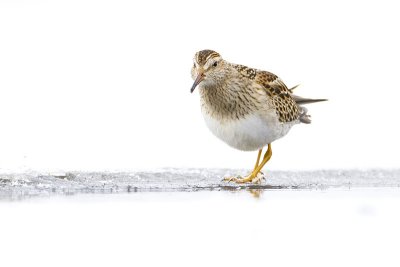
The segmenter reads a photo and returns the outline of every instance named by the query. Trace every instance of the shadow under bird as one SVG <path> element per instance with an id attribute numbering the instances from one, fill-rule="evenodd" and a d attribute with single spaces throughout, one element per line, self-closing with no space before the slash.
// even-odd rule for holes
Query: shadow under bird
<path id="1" fill-rule="evenodd" d="M 326 99 L 308 99 L 293 94 L 293 88 L 289 89 L 278 76 L 272 73 L 225 61 L 217 52 L 210 50 L 202 50 L 195 54 L 191 74 L 194 81 L 191 92 L 199 87 L 201 103 L 201 108 L 206 124 L 213 134 L 232 147 L 245 151 L 258 151 L 257 160 L 252 172 L 247 177 L 227 177 L 223 179 L 228 182 L 245 183 L 249 182 L 258 183 L 262 180 L 261 170 L 272 156 L 271 143 L 287 134 L 293 125 L 300 123 L 310 124 L 311 121 L 304 104 L 326 101 Z M 262 149 L 268 145 L 267 149 L 261 161 Z"/>

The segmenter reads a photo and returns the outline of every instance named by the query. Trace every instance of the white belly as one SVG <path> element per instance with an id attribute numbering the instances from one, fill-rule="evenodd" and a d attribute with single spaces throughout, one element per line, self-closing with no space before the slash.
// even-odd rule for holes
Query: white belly
<path id="1" fill-rule="evenodd" d="M 260 149 L 285 135 L 296 122 L 287 124 L 288 123 L 283 124 L 273 115 L 268 118 L 257 115 L 248 115 L 243 119 L 227 121 L 221 121 L 214 118 L 203 112 L 203 114 L 206 124 L 213 134 L 229 145 L 237 149 L 247 151 L 251 151 Z"/>

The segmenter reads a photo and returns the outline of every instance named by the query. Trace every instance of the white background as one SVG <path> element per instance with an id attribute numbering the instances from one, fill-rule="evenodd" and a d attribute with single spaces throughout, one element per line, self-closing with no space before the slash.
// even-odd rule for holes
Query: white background
<path id="1" fill-rule="evenodd" d="M 297 190 L 266 190 L 260 199 L 253 199 L 247 191 L 234 192 L 145 193 L 101 195 L 81 195 L 73 197 L 53 197 L 49 200 L 37 198 L 27 201 L 0 204 L 2 217 L 0 221 L 2 232 L 0 242 L 1 260 L 2 266 L 13 267 L 36 266 L 40 267 L 55 266 L 59 267 L 82 266 L 202 266 L 328 266 L 372 266 L 399 267 L 398 247 L 400 218 L 399 213 L 400 198 L 398 188 L 371 188 L 365 189 L 315 191 Z"/>
<path id="2" fill-rule="evenodd" d="M 308 106 L 313 119 L 312 125 L 296 125 L 289 135 L 273 144 L 274 155 L 269 165 L 270 169 L 361 168 L 380 167 L 400 167 L 396 155 L 400 148 L 398 139 L 400 47 L 399 20 L 397 1 L 245 1 L 241 2 L 193 1 L 40 1 L 2 0 L 0 6 L 0 170 L 106 170 L 169 167 L 225 167 L 248 168 L 253 166 L 256 154 L 234 150 L 214 137 L 206 128 L 200 113 L 198 92 L 190 94 L 192 57 L 196 51 L 207 48 L 217 50 L 226 60 L 274 72 L 290 86 L 301 84 L 296 93 L 305 97 L 328 98 L 329 102 Z"/>

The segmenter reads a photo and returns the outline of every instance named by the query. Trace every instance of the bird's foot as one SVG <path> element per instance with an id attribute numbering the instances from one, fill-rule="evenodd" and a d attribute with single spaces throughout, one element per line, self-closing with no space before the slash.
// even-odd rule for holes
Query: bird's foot
<path id="1" fill-rule="evenodd" d="M 245 177 L 225 177 L 223 180 L 223 181 L 228 182 L 234 182 L 239 184 L 246 183 L 261 184 L 262 180 L 265 180 L 264 174 L 261 172 L 260 172 L 257 174 L 251 173 L 251 174 Z"/>

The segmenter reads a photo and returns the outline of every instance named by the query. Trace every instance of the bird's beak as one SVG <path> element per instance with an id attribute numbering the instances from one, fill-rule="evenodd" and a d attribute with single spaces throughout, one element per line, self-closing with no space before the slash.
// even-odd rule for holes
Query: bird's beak
<path id="1" fill-rule="evenodd" d="M 191 88 L 190 92 L 193 93 L 193 92 L 197 86 L 205 77 L 206 76 L 202 73 L 204 72 L 199 72 L 197 77 L 194 82 Z"/>

